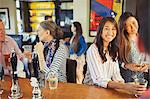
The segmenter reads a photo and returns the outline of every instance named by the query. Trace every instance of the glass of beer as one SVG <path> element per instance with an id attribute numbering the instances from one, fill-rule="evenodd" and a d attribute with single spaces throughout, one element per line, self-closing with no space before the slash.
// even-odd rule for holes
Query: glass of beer
<path id="1" fill-rule="evenodd" d="M 6 66 L 10 66 L 10 54 L 3 54 L 4 56 L 5 64 Z"/>

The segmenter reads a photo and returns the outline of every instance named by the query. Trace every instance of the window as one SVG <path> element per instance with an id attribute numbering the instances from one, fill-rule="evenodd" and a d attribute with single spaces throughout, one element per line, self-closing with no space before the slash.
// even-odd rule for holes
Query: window
<path id="1" fill-rule="evenodd" d="M 16 11 L 17 23 L 18 31 L 19 33 L 23 32 L 22 21 L 21 13 L 20 2 L 19 0 L 16 0 Z"/>

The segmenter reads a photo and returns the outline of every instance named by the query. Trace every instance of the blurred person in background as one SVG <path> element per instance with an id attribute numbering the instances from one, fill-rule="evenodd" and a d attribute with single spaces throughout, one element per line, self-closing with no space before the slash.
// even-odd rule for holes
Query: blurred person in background
<path id="1" fill-rule="evenodd" d="M 46 15 L 44 18 L 44 19 L 49 21 L 53 21 L 52 16 L 53 15 Z"/>
<path id="2" fill-rule="evenodd" d="M 20 61 L 19 60 L 25 61 L 24 60 L 25 58 L 18 46 L 14 39 L 9 36 L 6 35 L 5 28 L 4 24 L 0 18 L 0 67 L 1 65 L 4 69 L 4 74 L 6 75 L 10 75 L 11 73 L 12 68 L 10 62 L 10 56 L 12 49 L 16 51 L 14 52 L 16 52 L 18 57 L 18 61 L 17 66 L 19 66 L 19 70 L 20 68 L 23 72 L 24 66 L 24 64 Z M 22 76 L 24 76 L 23 74 Z"/>
<path id="3" fill-rule="evenodd" d="M 85 56 L 84 54 L 87 48 L 87 45 L 84 38 L 82 34 L 83 33 L 81 24 L 78 22 L 73 22 L 73 24 L 71 26 L 71 30 L 73 33 L 73 35 L 70 41 L 70 59 L 76 60 L 77 64 L 76 73 L 76 81 L 78 84 L 82 84 L 82 82 L 84 78 L 83 71 L 85 63 Z"/>

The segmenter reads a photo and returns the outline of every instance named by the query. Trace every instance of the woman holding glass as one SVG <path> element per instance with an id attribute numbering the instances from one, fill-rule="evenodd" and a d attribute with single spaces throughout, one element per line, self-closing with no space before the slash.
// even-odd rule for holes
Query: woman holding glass
<path id="1" fill-rule="evenodd" d="M 39 26 L 37 31 L 39 36 L 40 42 L 36 44 L 34 48 L 38 55 L 39 60 L 40 70 L 44 72 L 45 73 L 47 78 L 48 78 L 53 75 L 57 76 L 58 80 L 58 81 L 62 82 L 66 82 L 66 61 L 69 56 L 69 51 L 67 47 L 64 43 L 60 43 L 59 40 L 63 37 L 63 33 L 60 27 L 56 25 L 57 24 L 51 21 L 42 21 Z M 42 42 L 44 42 L 44 46 L 43 44 Z"/>
<path id="2" fill-rule="evenodd" d="M 148 68 L 148 64 L 146 64 L 142 63 L 146 60 L 145 54 L 139 52 L 137 45 L 136 46 L 138 35 L 138 31 L 139 27 L 137 19 L 129 12 L 125 12 L 120 16 L 119 23 L 120 37 L 119 56 L 121 68 L 121 74 L 125 81 L 126 82 L 133 82 L 135 79 L 140 78 L 144 78 L 144 74 L 141 72 L 147 72 Z"/>
<path id="3" fill-rule="evenodd" d="M 117 51 L 118 53 L 118 45 L 117 47 L 119 33 L 118 31 L 118 27 L 116 22 L 113 18 L 109 17 L 107 17 L 102 19 L 98 28 L 97 35 L 95 41 L 89 48 L 87 51 L 87 70 L 86 75 L 84 81 L 85 84 L 94 85 L 106 88 L 121 89 L 122 89 L 135 93 L 139 95 L 143 93 L 146 89 L 143 85 L 139 85 L 131 84 L 124 83 L 124 81 L 120 74 L 120 71 L 117 58 L 118 56 Z"/>

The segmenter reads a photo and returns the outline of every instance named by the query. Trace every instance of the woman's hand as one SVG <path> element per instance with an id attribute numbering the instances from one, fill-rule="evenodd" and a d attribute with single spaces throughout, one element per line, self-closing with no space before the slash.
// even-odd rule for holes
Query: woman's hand
<path id="1" fill-rule="evenodd" d="M 133 63 L 130 63 L 132 64 L 127 64 L 126 63 L 125 68 L 129 69 L 133 71 L 139 71 L 140 69 L 140 68 L 137 64 Z"/>
<path id="2" fill-rule="evenodd" d="M 137 95 L 141 95 L 146 91 L 146 87 L 143 85 L 139 85 L 126 83 L 125 88 L 125 90 L 132 92 L 132 93 Z"/>
<path id="3" fill-rule="evenodd" d="M 148 67 L 149 69 L 150 64 L 142 64 L 142 65 L 140 69 L 141 72 L 148 72 Z"/>
<path id="4" fill-rule="evenodd" d="M 46 61 L 45 63 L 43 51 L 44 51 L 44 46 L 42 42 L 37 43 L 34 47 L 34 48 L 38 55 L 40 68 L 41 71 L 44 70 L 44 69 L 46 65 Z"/>
<path id="5" fill-rule="evenodd" d="M 134 71 L 147 72 L 149 64 L 144 64 L 140 65 L 138 64 L 132 63 L 130 64 L 126 64 L 125 67 L 126 68 L 131 70 Z"/>
<path id="6" fill-rule="evenodd" d="M 39 54 L 43 53 L 44 47 L 43 43 L 41 42 L 37 43 L 34 47 L 35 51 Z"/>
<path id="7" fill-rule="evenodd" d="M 32 52 L 28 51 L 24 51 L 24 53 L 23 53 L 26 58 L 28 58 L 28 59 L 31 64 L 32 60 Z"/>

